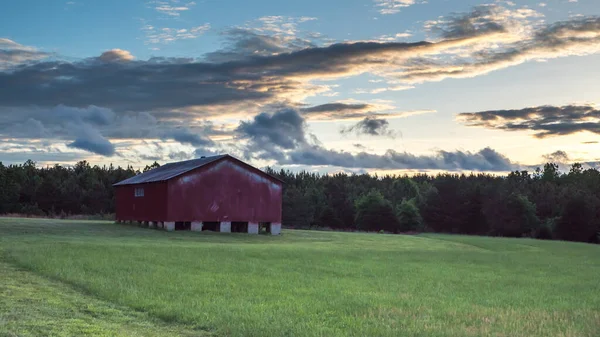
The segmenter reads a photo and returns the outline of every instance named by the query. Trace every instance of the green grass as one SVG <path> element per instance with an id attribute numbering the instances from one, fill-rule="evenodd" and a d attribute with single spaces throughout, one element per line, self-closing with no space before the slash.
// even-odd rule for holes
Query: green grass
<path id="1" fill-rule="evenodd" d="M 199 336 L 200 332 L 178 324 L 167 324 L 144 313 L 139 312 L 82 294 L 61 283 L 45 279 L 30 272 L 20 270 L 0 261 L 0 336 L 144 336 Z"/>
<path id="2" fill-rule="evenodd" d="M 18 329 L 25 325 L 33 329 L 45 329 L 45 320 L 59 320 L 54 324 L 69 325 L 67 313 L 74 311 L 99 330 L 97 334 L 125 325 L 143 331 L 153 326 L 174 331 L 233 336 L 600 336 L 600 246 L 572 243 L 441 235 L 406 236 L 306 231 L 286 231 L 279 237 L 233 234 L 177 232 L 173 233 L 101 222 L 18 219 L 0 219 L 0 252 L 3 260 L 15 267 L 3 267 L 2 272 L 36 281 L 23 289 L 16 288 L 17 296 L 6 296 L 5 280 L 1 282 L 0 335 L 20 334 Z M 36 305 L 18 304 L 18 297 L 63 307 L 63 315 L 38 311 Z M 89 298 L 100 307 L 111 308 L 106 316 L 88 315 L 84 304 Z M 55 287 L 65 293 L 58 300 L 45 287 Z M 25 315 L 10 313 L 14 301 L 18 309 Z"/>

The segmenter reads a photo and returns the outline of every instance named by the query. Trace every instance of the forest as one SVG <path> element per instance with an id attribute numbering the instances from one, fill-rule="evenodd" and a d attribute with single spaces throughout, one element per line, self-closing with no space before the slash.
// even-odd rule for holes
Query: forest
<path id="1" fill-rule="evenodd" d="M 485 174 L 418 174 L 411 176 L 338 174 L 326 175 L 305 172 L 277 171 L 267 167 L 266 172 L 284 181 L 283 214 L 283 225 L 288 228 L 399 233 L 433 232 L 512 237 L 526 237 L 597 243 L 600 239 L 600 171 L 574 163 L 567 172 L 560 171 L 557 164 L 549 163 L 532 172 L 516 171 L 504 176 Z M 3 165 L 0 161 L 0 214 L 15 214 L 66 218 L 75 215 L 99 215 L 109 219 L 114 211 L 114 196 L 112 184 L 160 165 L 156 162 L 140 171 L 130 167 L 92 166 L 84 160 L 72 166 L 37 167 L 35 162 L 28 161 L 20 165 Z"/>

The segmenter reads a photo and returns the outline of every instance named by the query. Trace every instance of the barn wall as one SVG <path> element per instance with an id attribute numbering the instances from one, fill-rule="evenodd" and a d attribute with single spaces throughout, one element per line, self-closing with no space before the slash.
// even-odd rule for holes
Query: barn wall
<path id="1" fill-rule="evenodd" d="M 170 221 L 223 221 L 234 222 L 238 221 L 261 222 L 281 222 L 282 202 L 282 184 L 249 167 L 230 159 L 225 159 L 212 164 L 202 167 L 170 180 L 168 184 L 169 203 L 168 210 L 168 217 Z"/>
<path id="2" fill-rule="evenodd" d="M 116 208 L 116 220 L 151 221 L 165 221 L 167 216 L 167 201 L 168 195 L 166 182 L 151 183 L 134 185 L 115 186 Z M 135 189 L 140 187 L 144 188 L 144 197 L 135 197 L 134 193 Z"/>

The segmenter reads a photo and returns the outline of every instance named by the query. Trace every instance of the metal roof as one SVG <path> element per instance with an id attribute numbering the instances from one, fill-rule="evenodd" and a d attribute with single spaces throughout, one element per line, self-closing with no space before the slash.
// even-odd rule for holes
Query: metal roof
<path id="1" fill-rule="evenodd" d="M 208 164 L 228 156 L 229 155 L 216 155 L 218 156 L 213 156 L 179 162 L 169 163 L 152 170 L 140 174 L 117 183 L 112 186 L 115 186 L 136 184 L 165 181 L 177 176 Z"/>

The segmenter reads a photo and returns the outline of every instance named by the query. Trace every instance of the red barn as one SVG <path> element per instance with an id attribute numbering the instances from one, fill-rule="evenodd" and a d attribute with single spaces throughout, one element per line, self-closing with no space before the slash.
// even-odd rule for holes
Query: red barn
<path id="1" fill-rule="evenodd" d="M 116 221 L 138 221 L 153 227 L 164 228 L 168 231 L 186 229 L 195 231 L 208 230 L 224 232 L 245 232 L 255 234 L 262 228 L 273 234 L 279 234 L 281 229 L 282 207 L 282 181 L 256 168 L 229 155 L 220 155 L 179 162 L 170 163 L 115 184 L 116 208 Z"/>

